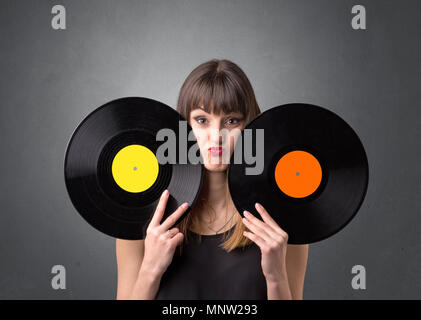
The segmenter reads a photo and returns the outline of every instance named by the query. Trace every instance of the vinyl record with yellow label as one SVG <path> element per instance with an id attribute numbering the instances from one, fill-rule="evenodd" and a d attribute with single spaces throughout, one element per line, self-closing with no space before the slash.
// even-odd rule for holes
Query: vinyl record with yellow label
<path id="1" fill-rule="evenodd" d="M 180 154 L 188 151 L 195 142 L 193 139 L 186 139 L 192 129 L 180 114 L 170 107 L 160 102 L 151 99 L 138 97 L 128 97 L 115 100 L 101 106 L 88 115 L 75 130 L 69 142 L 65 157 L 65 181 L 68 193 L 75 208 L 86 221 L 98 230 L 113 237 L 132 240 L 145 239 L 146 229 L 164 190 L 168 188 L 170 195 L 162 222 L 184 202 L 188 202 L 191 208 L 200 190 L 203 171 L 201 163 L 195 164 L 190 163 L 188 158 Z M 158 148 L 166 141 L 157 138 L 157 133 L 163 129 L 174 134 L 172 158 L 165 163 L 157 157 Z M 174 225 L 183 219 L 189 211 L 188 209 Z M 181 127 L 180 122 L 186 123 Z M 188 128 L 184 133 L 183 128 Z"/>
<path id="2" fill-rule="evenodd" d="M 364 147 L 354 130 L 338 115 L 324 108 L 310 104 L 293 103 L 268 109 L 248 124 L 236 144 L 229 169 L 229 189 L 236 208 L 242 214 L 245 209 L 262 220 L 254 206 L 256 202 L 261 203 L 279 226 L 287 232 L 290 244 L 307 244 L 323 240 L 338 232 L 348 224 L 358 211 L 365 196 L 368 184 L 368 164 Z M 252 149 L 250 153 L 257 159 L 252 163 L 241 162 L 236 164 L 234 156 L 237 149 L 244 149 L 248 147 Z M 259 129 L 263 129 L 265 141 L 258 146 L 264 150 L 257 148 L 256 141 Z M 246 129 L 253 138 L 249 146 L 245 146 L 245 133 Z M 246 170 L 258 166 L 261 162 L 262 171 Z"/>

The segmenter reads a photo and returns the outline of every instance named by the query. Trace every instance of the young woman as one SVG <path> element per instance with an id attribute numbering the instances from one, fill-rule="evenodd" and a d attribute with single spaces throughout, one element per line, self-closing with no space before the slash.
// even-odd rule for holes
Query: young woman
<path id="1" fill-rule="evenodd" d="M 202 187 L 197 201 L 185 218 L 175 227 L 174 222 L 188 209 L 188 204 L 183 204 L 165 220 L 161 221 L 169 194 L 164 191 L 148 228 L 145 240 L 135 241 L 116 239 L 116 250 L 118 273 L 117 299 L 302 299 L 305 274 L 308 255 L 308 245 L 287 245 L 288 235 L 271 217 L 262 205 L 256 204 L 256 210 L 261 219 L 246 211 L 244 219 L 234 206 L 228 189 L 227 176 L 228 164 L 222 158 L 223 151 L 232 152 L 237 132 L 245 127 L 260 111 L 251 85 L 246 75 L 236 64 L 227 60 L 212 60 L 200 65 L 192 71 L 183 84 L 179 96 L 177 110 L 190 124 L 196 137 L 204 163 L 205 172 Z M 228 132 L 227 139 L 223 139 L 222 131 Z"/>

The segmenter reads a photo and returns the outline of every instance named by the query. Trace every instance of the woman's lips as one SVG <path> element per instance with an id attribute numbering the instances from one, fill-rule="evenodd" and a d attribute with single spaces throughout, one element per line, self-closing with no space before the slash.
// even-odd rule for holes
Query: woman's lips
<path id="1" fill-rule="evenodd" d="M 222 155 L 222 149 L 224 148 L 220 147 L 211 147 L 208 149 L 212 156 L 213 155 Z"/>

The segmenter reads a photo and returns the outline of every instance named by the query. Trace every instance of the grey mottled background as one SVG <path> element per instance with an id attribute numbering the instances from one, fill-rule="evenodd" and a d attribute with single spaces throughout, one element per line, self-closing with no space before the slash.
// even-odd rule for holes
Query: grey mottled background
<path id="1" fill-rule="evenodd" d="M 63 157 L 68 140 L 74 129 L 87 114 L 107 101 L 124 96 L 146 96 L 174 106 L 179 90 L 186 76 L 199 64 L 212 58 L 228 58 L 240 65 L 250 78 L 262 110 L 288 102 L 308 102 L 326 107 L 343 117 L 358 133 L 366 149 L 370 165 L 370 181 L 366 199 L 354 220 L 341 232 L 324 241 L 311 245 L 304 294 L 305 299 L 334 299 L 421 298 L 421 244 L 420 225 L 421 157 L 420 58 L 421 5 L 415 1 L 254 1 L 250 0 L 224 1 L 155 0 L 151 1 L 87 1 L 83 0 L 31 1 L 2 0 L 0 4 L 0 138 L 1 148 L 0 171 L 0 299 L 114 299 L 116 290 L 115 240 L 96 231 L 77 214 L 66 193 L 63 175 Z M 364 4 L 367 10 L 367 31 L 356 31 L 351 28 L 351 9 L 354 4 Z M 51 28 L 51 9 L 54 4 L 63 4 L 67 10 L 67 31 L 56 31 Z M 51 266 L 62 263 L 67 269 L 67 290 L 56 291 L 51 288 Z M 367 268 L 367 290 L 354 291 L 351 286 L 351 267 L 358 263 Z"/>

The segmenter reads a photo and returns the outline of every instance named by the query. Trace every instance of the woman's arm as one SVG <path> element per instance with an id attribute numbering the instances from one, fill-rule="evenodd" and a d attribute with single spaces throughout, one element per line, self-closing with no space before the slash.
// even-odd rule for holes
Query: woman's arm
<path id="1" fill-rule="evenodd" d="M 296 299 L 303 300 L 303 293 L 305 276 L 308 258 L 308 253 L 309 247 L 308 243 L 303 245 L 288 245 L 287 248 L 286 261 L 286 265 L 288 277 L 289 286 L 291 291 L 292 299 Z"/>
<path id="2" fill-rule="evenodd" d="M 146 231 L 146 236 L 144 240 L 128 240 L 116 239 L 116 253 L 118 273 L 117 299 L 155 299 L 162 277 L 172 260 L 176 247 L 183 242 L 184 236 L 177 227 L 173 227 L 174 223 L 182 216 L 189 206 L 187 202 L 183 203 L 168 217 L 161 223 L 170 194 L 168 190 L 164 190 Z"/>
<path id="3" fill-rule="evenodd" d="M 255 208 L 261 216 L 263 220 L 259 219 L 245 209 L 244 213 L 243 222 L 250 231 L 244 231 L 243 234 L 257 244 L 260 248 L 262 255 L 261 263 L 263 273 L 266 279 L 268 300 L 283 299 L 302 299 L 304 280 L 308 255 L 308 244 L 304 245 L 288 245 L 288 235 L 275 221 L 261 204 L 255 202 Z"/>
<path id="4" fill-rule="evenodd" d="M 116 239 L 116 252 L 118 276 L 117 293 L 116 300 L 139 299 L 154 299 L 158 290 L 160 282 L 160 277 L 147 270 L 141 268 L 144 254 L 144 240 L 128 240 Z"/>
<path id="5" fill-rule="evenodd" d="M 286 265 L 288 277 L 289 286 L 291 291 L 292 299 L 303 300 L 303 293 L 305 276 L 308 258 L 309 244 L 304 245 L 288 245 L 287 248 L 286 261 Z"/>
<path id="6" fill-rule="evenodd" d="M 303 291 L 305 275 L 308 257 L 308 252 L 309 245 L 287 245 L 287 249 L 285 261 L 286 263 L 286 268 L 285 272 L 281 272 L 284 276 L 275 282 L 267 282 L 267 290 L 268 300 L 287 299 L 299 300 L 303 299 Z"/>

